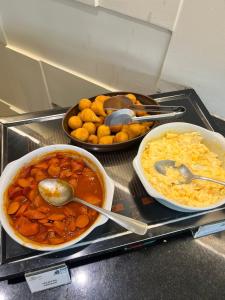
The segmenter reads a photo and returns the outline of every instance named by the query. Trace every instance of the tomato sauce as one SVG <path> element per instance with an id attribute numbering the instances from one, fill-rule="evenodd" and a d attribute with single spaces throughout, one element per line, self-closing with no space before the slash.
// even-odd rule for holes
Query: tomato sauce
<path id="1" fill-rule="evenodd" d="M 28 166 L 22 168 L 8 189 L 7 194 L 6 210 L 11 224 L 16 232 L 34 242 L 41 244 L 48 244 L 57 245 L 71 240 L 76 238 L 88 229 L 95 221 L 98 216 L 97 212 L 78 203 L 72 202 L 60 207 L 56 207 L 49 204 L 40 196 L 38 189 L 38 183 L 42 180 L 48 178 L 59 178 L 68 182 L 73 188 L 76 196 L 98 206 L 102 206 L 103 202 L 104 194 L 103 186 L 99 174 L 93 169 L 80 157 L 73 157 L 70 152 L 59 151 L 51 154 Z"/>

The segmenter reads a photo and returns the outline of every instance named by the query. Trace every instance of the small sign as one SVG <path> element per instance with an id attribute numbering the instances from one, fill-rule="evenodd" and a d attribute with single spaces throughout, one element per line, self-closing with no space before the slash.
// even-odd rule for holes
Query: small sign
<path id="1" fill-rule="evenodd" d="M 197 231 L 193 233 L 193 237 L 196 238 L 197 238 L 211 234 L 219 232 L 225 230 L 225 220 L 216 223 L 200 226 Z"/>
<path id="2" fill-rule="evenodd" d="M 66 264 L 61 264 L 59 265 L 40 270 L 32 272 L 26 273 L 25 276 L 26 280 L 31 291 L 33 293 L 44 290 L 56 287 L 70 283 L 71 283 L 71 280 L 68 268 L 67 268 Z"/>

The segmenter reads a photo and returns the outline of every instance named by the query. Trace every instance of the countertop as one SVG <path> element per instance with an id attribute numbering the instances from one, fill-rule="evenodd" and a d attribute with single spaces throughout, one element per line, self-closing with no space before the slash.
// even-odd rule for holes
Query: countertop
<path id="1" fill-rule="evenodd" d="M 159 242 L 148 247 L 131 251 L 126 253 L 100 258 L 87 264 L 75 266 L 71 269 L 71 275 L 72 283 L 68 285 L 37 293 L 32 295 L 26 283 L 23 279 L 18 280 L 6 281 L 0 283 L 0 300 L 15 299 L 111 299 L 221 299 L 225 299 L 225 232 L 194 240 L 191 236 L 184 235 Z M 224 121 L 217 119 L 217 122 L 220 128 L 224 128 Z"/>

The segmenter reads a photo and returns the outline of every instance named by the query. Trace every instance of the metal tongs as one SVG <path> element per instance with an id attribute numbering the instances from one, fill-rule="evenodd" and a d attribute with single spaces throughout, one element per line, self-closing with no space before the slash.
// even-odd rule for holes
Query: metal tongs
<path id="1" fill-rule="evenodd" d="M 133 123 L 137 123 L 161 120 L 166 120 L 175 119 L 181 116 L 186 112 L 186 108 L 182 106 L 170 106 L 148 105 L 134 105 L 132 101 L 128 97 L 121 95 L 117 95 L 119 96 L 114 96 L 110 98 L 104 102 L 104 108 L 110 110 L 116 110 L 106 117 L 104 123 L 109 126 L 126 124 Z M 135 111 L 140 111 L 151 112 L 153 115 L 147 115 L 136 118 Z"/>

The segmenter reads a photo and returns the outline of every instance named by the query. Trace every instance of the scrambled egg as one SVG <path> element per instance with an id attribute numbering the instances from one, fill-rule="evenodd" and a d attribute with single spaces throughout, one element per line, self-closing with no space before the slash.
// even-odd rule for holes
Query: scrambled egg
<path id="1" fill-rule="evenodd" d="M 157 172 L 153 166 L 156 161 L 169 159 L 175 161 L 179 164 L 184 164 L 196 175 L 204 176 L 223 181 L 225 181 L 225 170 L 216 153 L 211 152 L 203 142 L 201 135 L 197 132 L 180 133 L 168 132 L 163 136 L 155 140 L 148 142 L 141 156 L 141 163 L 145 176 L 149 182 L 156 190 L 167 198 L 172 200 L 181 205 L 196 207 L 203 207 L 215 204 L 217 202 L 225 198 L 225 188 L 221 185 L 214 183 L 201 180 L 194 180 L 188 184 L 177 184 L 181 180 L 179 172 L 173 168 L 167 168 L 166 176 Z"/>

